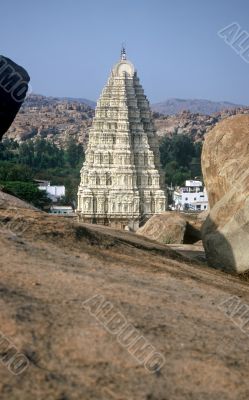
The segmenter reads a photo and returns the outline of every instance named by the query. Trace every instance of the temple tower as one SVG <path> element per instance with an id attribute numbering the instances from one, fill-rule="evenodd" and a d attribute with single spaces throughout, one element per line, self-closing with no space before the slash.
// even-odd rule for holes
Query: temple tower
<path id="1" fill-rule="evenodd" d="M 148 100 L 145 95 L 132 63 L 126 59 L 126 51 L 122 48 L 120 61 L 115 65 L 98 101 L 92 126 L 89 132 L 89 140 L 86 152 L 86 158 L 81 171 L 81 181 L 78 192 L 78 213 L 84 222 L 104 224 L 120 228 L 129 228 L 136 230 L 141 222 L 145 222 L 151 215 L 166 211 L 166 195 L 164 189 L 164 180 L 160 170 L 159 149 Z"/>

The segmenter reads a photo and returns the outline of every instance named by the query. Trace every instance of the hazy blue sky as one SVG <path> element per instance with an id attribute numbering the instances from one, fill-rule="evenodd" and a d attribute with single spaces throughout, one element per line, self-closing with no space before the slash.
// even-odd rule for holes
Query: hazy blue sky
<path id="1" fill-rule="evenodd" d="M 186 98 L 204 98 L 214 100 L 225 100 L 249 105 L 249 65 L 217 35 L 217 31 L 236 21 L 242 29 L 249 32 L 249 0 L 87 0 L 0 0 L 1 18 L 0 28 L 1 46 L 0 53 L 10 57 L 27 68 L 31 76 L 33 92 L 46 95 L 80 97 L 96 100 L 100 93 L 112 66 L 119 58 L 121 43 L 125 42 L 129 59 L 134 63 L 146 94 L 151 102 L 157 102 L 171 97 Z"/>

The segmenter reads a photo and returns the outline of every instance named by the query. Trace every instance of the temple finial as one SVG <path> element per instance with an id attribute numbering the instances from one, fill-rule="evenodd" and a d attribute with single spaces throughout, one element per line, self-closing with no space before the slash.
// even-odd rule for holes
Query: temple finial
<path id="1" fill-rule="evenodd" d="M 121 51 L 121 60 L 126 60 L 126 52 L 124 44 L 122 44 Z"/>

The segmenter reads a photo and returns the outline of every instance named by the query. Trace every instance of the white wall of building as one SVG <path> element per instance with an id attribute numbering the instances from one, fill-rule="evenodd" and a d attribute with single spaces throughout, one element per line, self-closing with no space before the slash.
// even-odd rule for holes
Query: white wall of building
<path id="1" fill-rule="evenodd" d="M 174 201 L 174 209 L 184 211 L 182 210 L 197 211 L 204 211 L 208 209 L 208 199 L 207 192 L 201 181 L 189 180 L 185 182 L 185 186 L 178 189 L 174 191 L 173 199 Z"/>
<path id="2" fill-rule="evenodd" d="M 73 208 L 70 206 L 53 206 L 50 208 L 50 212 L 51 214 L 62 215 L 69 215 L 74 214 Z"/>
<path id="3" fill-rule="evenodd" d="M 48 185 L 41 184 L 37 187 L 41 190 L 45 190 L 49 198 L 51 198 L 52 201 L 57 201 L 57 199 L 58 199 L 65 196 L 65 186 L 61 186 L 46 184 Z"/>

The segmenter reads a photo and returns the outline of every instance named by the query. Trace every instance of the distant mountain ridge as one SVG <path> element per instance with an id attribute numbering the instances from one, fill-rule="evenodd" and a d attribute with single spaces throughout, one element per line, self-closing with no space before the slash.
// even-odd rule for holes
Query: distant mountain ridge
<path id="1" fill-rule="evenodd" d="M 183 111 L 188 111 L 192 113 L 197 113 L 206 115 L 210 115 L 224 110 L 239 108 L 246 108 L 247 106 L 239 104 L 235 104 L 230 102 L 224 101 L 218 102 L 209 100 L 201 99 L 188 99 L 170 98 L 165 101 L 157 103 L 151 105 L 152 110 L 161 114 L 166 115 L 172 115 L 180 113 Z"/>
<path id="2" fill-rule="evenodd" d="M 32 93 L 27 97 L 23 106 L 24 107 L 39 107 L 53 105 L 64 102 L 71 103 L 76 103 L 83 104 L 93 109 L 96 107 L 96 102 L 88 99 L 83 98 L 63 97 L 47 96 L 39 94 Z"/>
<path id="3" fill-rule="evenodd" d="M 29 139 L 42 138 L 53 141 L 58 145 L 64 147 L 70 137 L 74 139 L 77 143 L 81 143 L 85 146 L 88 139 L 88 134 L 95 112 L 95 102 L 86 99 L 50 97 L 34 94 L 30 94 L 23 104 L 12 125 L 7 132 L 4 137 L 22 142 Z M 167 115 L 159 114 L 155 112 L 153 116 L 157 134 L 160 140 L 164 137 L 179 134 L 186 135 L 192 138 L 193 141 L 202 141 L 206 132 L 212 128 L 220 120 L 236 114 L 249 114 L 249 107 L 227 107 L 233 103 L 222 102 L 226 106 L 226 111 L 220 111 L 210 115 L 199 112 L 182 111 L 176 114 Z"/>
<path id="4" fill-rule="evenodd" d="M 82 98 L 65 97 L 59 98 L 60 101 L 64 101 L 63 100 L 70 102 L 68 103 L 73 102 L 71 103 L 79 102 L 81 104 L 85 104 L 91 108 L 95 109 L 97 103 L 94 101 L 88 99 Z"/>
<path id="5" fill-rule="evenodd" d="M 217 112 L 239 108 L 247 108 L 246 105 L 237 104 L 225 101 L 217 102 L 209 100 L 203 99 L 188 99 L 170 98 L 162 102 L 151 104 L 152 111 L 159 113 L 163 115 L 173 115 L 178 114 L 184 111 L 188 111 L 196 114 L 211 115 Z M 81 104 L 85 105 L 95 110 L 96 105 L 95 101 L 84 98 L 62 97 L 46 96 L 38 94 L 32 94 L 25 100 L 24 107 L 37 107 L 53 105 L 64 102 L 68 103 Z"/>

